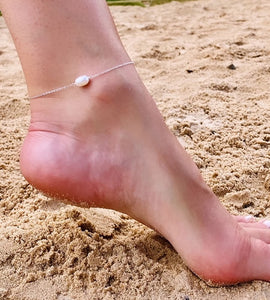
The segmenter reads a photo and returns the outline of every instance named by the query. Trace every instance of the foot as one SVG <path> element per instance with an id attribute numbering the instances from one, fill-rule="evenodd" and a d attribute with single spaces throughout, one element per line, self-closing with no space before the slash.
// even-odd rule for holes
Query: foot
<path id="1" fill-rule="evenodd" d="M 216 284 L 231 284 L 255 279 L 270 280 L 270 245 L 270 230 L 266 225 L 241 218 L 237 219 L 229 215 L 202 179 L 198 170 L 194 163 L 167 128 L 153 101 L 138 77 L 132 65 L 95 79 L 87 88 L 73 88 L 31 101 L 31 124 L 21 152 L 21 170 L 26 179 L 37 188 L 49 195 L 74 204 L 87 207 L 101 207 L 114 209 L 127 214 L 156 230 L 169 240 L 193 272 L 206 281 Z"/>

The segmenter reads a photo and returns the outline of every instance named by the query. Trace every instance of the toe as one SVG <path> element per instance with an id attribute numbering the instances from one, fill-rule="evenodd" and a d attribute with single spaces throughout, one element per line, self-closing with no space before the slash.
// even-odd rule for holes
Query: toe
<path id="1" fill-rule="evenodd" d="M 252 223 L 256 222 L 256 218 L 251 215 L 246 215 L 248 216 L 234 216 L 234 217 L 237 222 L 246 223 Z"/>
<path id="2" fill-rule="evenodd" d="M 270 229 L 268 225 L 262 222 L 248 223 L 241 222 L 237 223 L 243 228 L 245 229 L 247 228 L 260 229 L 268 229 L 269 233 L 270 231 L 269 229 Z"/>
<path id="3" fill-rule="evenodd" d="M 247 273 L 250 277 L 250 279 L 254 279 L 265 280 L 269 281 L 270 279 L 270 245 L 265 243 L 261 240 L 255 239 L 251 239 L 251 250 L 249 258 L 246 265 L 247 267 Z"/>
<path id="4" fill-rule="evenodd" d="M 257 228 L 255 227 L 247 226 L 243 227 L 246 232 L 252 237 L 262 241 L 266 243 L 266 244 L 270 244 L 270 229 L 268 228 L 259 228 L 259 225 L 265 226 L 262 224 L 256 223 Z"/>

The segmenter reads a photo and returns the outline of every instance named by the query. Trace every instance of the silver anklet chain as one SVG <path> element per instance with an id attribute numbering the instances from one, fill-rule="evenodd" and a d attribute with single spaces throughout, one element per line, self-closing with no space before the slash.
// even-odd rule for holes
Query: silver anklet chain
<path id="1" fill-rule="evenodd" d="M 108 69 L 99 73 L 93 75 L 87 76 L 89 75 L 83 75 L 76 78 L 74 82 L 68 85 L 51 90 L 35 96 L 29 97 L 29 99 L 34 99 L 42 97 L 50 94 L 55 93 L 74 86 L 81 87 L 83 87 L 87 85 L 91 82 L 91 80 L 95 78 L 105 74 L 122 67 L 133 64 L 135 63 L 131 61 L 124 63 Z"/>

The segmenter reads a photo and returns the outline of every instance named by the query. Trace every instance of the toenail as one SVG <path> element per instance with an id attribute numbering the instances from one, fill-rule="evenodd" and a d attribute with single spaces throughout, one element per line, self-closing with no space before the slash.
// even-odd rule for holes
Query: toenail
<path id="1" fill-rule="evenodd" d="M 246 216 L 245 215 L 245 219 L 246 221 L 250 221 L 254 219 L 254 217 L 250 215 Z"/>
<path id="2" fill-rule="evenodd" d="M 265 224 L 269 229 L 270 227 L 270 220 L 267 220 L 262 223 Z"/>

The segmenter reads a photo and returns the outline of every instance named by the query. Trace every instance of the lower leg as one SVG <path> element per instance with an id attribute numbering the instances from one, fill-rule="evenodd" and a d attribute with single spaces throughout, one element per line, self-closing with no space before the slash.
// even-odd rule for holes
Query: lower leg
<path id="1" fill-rule="evenodd" d="M 67 3 L 63 0 L 55 1 L 51 0 L 45 1 L 39 0 L 35 1 L 27 0 L 22 3 L 20 0 L 6 1 L 0 0 L 0 5 L 6 21 L 12 35 L 21 61 L 30 95 L 36 94 L 55 87 L 55 84 L 60 86 L 67 83 L 78 75 L 91 72 L 95 73 L 117 64 L 130 60 L 121 43 L 105 1 L 79 1 L 72 0 Z"/>
<path id="2" fill-rule="evenodd" d="M 204 279 L 226 284 L 255 279 L 270 280 L 270 271 L 265 266 L 270 257 L 269 235 L 267 227 L 240 226 L 224 209 L 203 181 L 196 166 L 166 127 L 153 101 L 131 65 L 98 78 L 86 89 L 70 89 L 31 101 L 32 118 L 29 132 L 25 140 L 21 156 L 21 166 L 23 174 L 35 186 L 50 195 L 84 206 L 100 206 L 119 210 L 156 229 L 170 241 L 192 270 Z M 22 4 L 17 0 L 8 2 L 0 0 L 1 7 L 13 36 L 23 67 L 30 95 L 34 95 L 67 84 L 79 75 L 99 72 L 129 60 L 118 37 L 108 10 L 104 1 L 80 1 L 68 6 L 66 1 L 26 1 Z"/>

